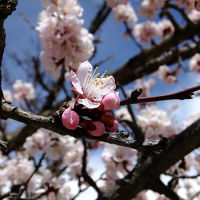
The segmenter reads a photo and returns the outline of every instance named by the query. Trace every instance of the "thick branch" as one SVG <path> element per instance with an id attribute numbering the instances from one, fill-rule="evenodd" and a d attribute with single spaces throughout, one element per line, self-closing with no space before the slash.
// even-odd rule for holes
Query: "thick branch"
<path id="1" fill-rule="evenodd" d="M 92 136 L 86 133 L 83 129 L 79 128 L 78 128 L 74 131 L 68 130 L 64 127 L 62 126 L 61 119 L 56 120 L 53 116 L 48 117 L 37 115 L 31 113 L 18 108 L 9 104 L 5 102 L 3 102 L 2 107 L 2 112 L 0 113 L 0 117 L 4 117 L 13 119 L 27 124 L 35 128 L 44 128 L 51 131 L 58 133 L 62 135 L 69 135 L 76 138 L 84 138 L 89 139 L 106 142 L 109 143 L 127 147 L 134 149 L 136 149 L 139 151 L 146 151 L 152 153 L 156 151 L 162 150 L 165 145 L 164 145 L 162 140 L 160 141 L 147 141 L 140 145 L 137 141 L 133 140 L 129 140 L 125 138 L 123 138 L 119 135 L 112 135 L 106 134 L 100 137 L 98 137 Z"/>
<path id="2" fill-rule="evenodd" d="M 151 185 L 151 188 L 152 190 L 161 194 L 165 194 L 164 195 L 172 200 L 181 200 L 181 198 L 175 193 L 177 192 L 175 192 L 169 187 L 163 184 L 163 182 L 158 179 L 159 180 L 155 181 L 155 184 Z"/>
<path id="3" fill-rule="evenodd" d="M 143 51 L 137 55 L 132 58 L 127 62 L 116 70 L 113 74 L 115 78 L 116 78 L 120 85 L 124 85 L 129 83 L 137 79 L 154 72 L 155 71 L 156 71 L 161 64 L 172 64 L 177 62 L 178 61 L 178 57 L 181 56 L 183 60 L 187 59 L 193 55 L 197 52 L 199 52 L 199 48 L 195 45 L 184 47 L 179 50 L 169 50 L 171 49 L 179 44 L 184 41 L 192 38 L 197 34 L 200 32 L 200 21 L 199 21 L 195 24 L 194 24 L 192 28 L 188 25 L 184 27 L 180 27 L 179 32 L 173 35 L 166 39 L 164 39 L 155 45 L 148 48 L 143 49 Z M 124 76 L 120 76 L 123 72 Z"/>
<path id="4" fill-rule="evenodd" d="M 0 3 L 0 101 L 3 96 L 2 87 L 1 88 L 2 75 L 1 73 L 2 61 L 5 45 L 5 36 L 6 38 L 4 27 L 4 21 L 8 16 L 9 15 L 16 9 L 17 4 L 17 0 L 11 0 L 3 1 L 1 0 Z M 1 107 L 0 109 L 1 111 Z"/>
<path id="5" fill-rule="evenodd" d="M 141 191 L 145 189 L 151 189 L 151 185 L 154 184 L 154 181 L 159 178 L 160 174 L 164 173 L 167 169 L 185 156 L 189 153 L 194 150 L 200 146 L 200 119 L 183 131 L 172 140 L 166 150 L 161 153 L 159 157 L 149 157 L 139 166 L 135 169 L 131 177 L 126 178 L 118 181 L 116 185 L 111 190 L 107 191 L 103 200 L 120 200 L 123 196 L 123 200 L 128 200 L 132 198 L 136 195 Z"/>

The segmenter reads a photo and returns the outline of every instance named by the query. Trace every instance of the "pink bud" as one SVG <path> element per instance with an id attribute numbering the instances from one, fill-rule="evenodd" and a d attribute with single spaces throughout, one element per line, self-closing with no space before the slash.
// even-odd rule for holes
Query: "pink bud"
<path id="1" fill-rule="evenodd" d="M 81 123 L 81 125 L 90 135 L 95 136 L 101 136 L 103 135 L 105 131 L 105 127 L 103 123 L 99 121 L 85 121 Z"/>
<path id="2" fill-rule="evenodd" d="M 112 127 L 106 127 L 106 131 L 110 132 L 111 133 L 116 132 L 118 130 L 119 124 L 118 126 L 118 121 L 116 120 L 115 119 Z"/>
<path id="3" fill-rule="evenodd" d="M 100 109 L 101 110 L 110 111 L 118 107 L 119 107 L 120 103 L 120 99 L 118 95 L 118 92 L 114 92 L 114 91 L 104 96 L 101 102 Z"/>
<path id="4" fill-rule="evenodd" d="M 72 107 L 68 107 L 63 113 L 62 115 L 62 119 L 63 127 L 64 125 L 67 129 L 72 130 L 76 129 L 78 127 L 79 123 L 79 117 L 77 113 L 70 108 Z"/>
<path id="5" fill-rule="evenodd" d="M 114 122 L 115 118 L 111 113 L 107 112 L 106 112 L 102 114 L 100 120 L 106 127 L 112 127 Z"/>
<path id="6" fill-rule="evenodd" d="M 200 0 L 196 0 L 195 3 L 195 9 L 198 11 L 200 11 Z"/>

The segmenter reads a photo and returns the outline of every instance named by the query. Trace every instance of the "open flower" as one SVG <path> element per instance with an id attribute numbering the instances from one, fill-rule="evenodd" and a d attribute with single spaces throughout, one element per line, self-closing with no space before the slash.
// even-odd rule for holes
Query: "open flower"
<path id="1" fill-rule="evenodd" d="M 95 74 L 95 73 L 98 68 L 98 66 L 92 74 L 92 65 L 87 61 L 82 63 L 78 69 L 77 74 L 72 71 L 71 72 L 71 81 L 73 86 L 75 87 L 72 89 L 80 94 L 77 98 L 76 102 L 85 106 L 90 109 L 99 107 L 101 101 L 104 95 L 108 94 L 112 92 L 113 92 L 116 87 L 114 78 L 113 76 L 109 76 L 103 77 L 106 72 L 99 78 L 98 78 L 100 73 Z"/>

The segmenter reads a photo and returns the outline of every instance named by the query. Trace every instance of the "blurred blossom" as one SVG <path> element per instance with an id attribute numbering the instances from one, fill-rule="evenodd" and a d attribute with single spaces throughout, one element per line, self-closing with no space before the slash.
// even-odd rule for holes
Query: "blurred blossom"
<path id="1" fill-rule="evenodd" d="M 193 21 L 197 21 L 200 20 L 200 12 L 195 9 L 194 9 L 189 13 L 188 14 L 189 19 Z"/>
<path id="2" fill-rule="evenodd" d="M 150 20 L 154 19 L 153 18 L 157 13 L 157 9 L 159 9 L 163 7 L 165 3 L 165 0 L 143 0 L 139 8 L 139 12 L 140 16 L 145 17 L 146 17 Z"/>
<path id="3" fill-rule="evenodd" d="M 137 116 L 137 122 L 144 132 L 146 137 L 149 138 L 154 139 L 158 139 L 161 137 L 165 137 L 169 138 L 175 136 L 176 133 L 173 127 L 173 125 L 171 121 L 169 119 L 166 112 L 163 110 L 157 108 L 156 106 L 152 105 L 150 106 L 146 106 L 144 109 L 140 110 L 140 115 Z"/>
<path id="4" fill-rule="evenodd" d="M 126 22 L 129 26 L 133 26 L 137 21 L 137 16 L 133 8 L 130 3 L 126 3 L 128 4 L 120 4 L 113 8 L 112 10 L 114 14 L 115 20 L 118 22 Z"/>
<path id="5" fill-rule="evenodd" d="M 138 24 L 135 25 L 133 29 L 133 35 L 139 40 L 144 43 L 149 43 L 151 39 L 160 35 L 160 34 L 159 30 L 160 31 L 158 26 L 155 22 L 149 21 L 146 22 Z"/>
<path id="6" fill-rule="evenodd" d="M 158 25 L 160 30 L 160 36 L 163 38 L 167 36 L 169 36 L 174 33 L 175 30 L 173 24 L 172 25 L 171 21 L 164 19 L 166 20 L 159 21 Z"/>
<path id="7" fill-rule="evenodd" d="M 189 66 L 190 70 L 194 71 L 198 73 L 200 73 L 200 54 L 198 53 L 197 53 L 190 59 L 189 64 Z"/>
<path id="8" fill-rule="evenodd" d="M 175 69 L 174 71 L 170 72 L 170 70 L 168 66 L 167 65 L 164 65 L 160 66 L 158 71 L 157 74 L 160 79 L 164 82 L 169 84 L 177 82 L 177 80 L 176 76 L 178 75 L 178 71 Z"/>
<path id="9" fill-rule="evenodd" d="M 22 80 L 16 80 L 14 84 L 13 83 L 14 96 L 15 100 L 19 103 L 23 103 L 25 101 L 29 101 L 35 98 L 35 90 L 32 84 L 33 83 L 22 82 Z"/>
<path id="10" fill-rule="evenodd" d="M 125 120 L 132 121 L 131 115 L 130 114 L 127 108 L 125 107 L 121 107 L 119 108 L 114 112 L 115 116 L 118 120 Z"/>
<path id="11" fill-rule="evenodd" d="M 6 101 L 13 102 L 13 97 L 10 91 L 8 90 L 3 90 L 3 94 Z"/>
<path id="12" fill-rule="evenodd" d="M 190 10 L 194 9 L 195 4 L 195 0 L 175 0 L 179 6 L 180 6 L 187 10 L 188 11 L 192 11 Z"/>
<path id="13" fill-rule="evenodd" d="M 127 174 L 126 168 L 127 170 L 131 170 L 134 166 L 134 164 L 133 160 L 137 158 L 137 151 L 134 150 L 129 148 L 115 145 L 111 144 L 107 144 L 106 143 L 105 148 L 101 156 L 106 168 L 106 177 L 107 179 L 104 184 L 104 187 L 111 187 L 115 182 L 118 179 L 123 175 L 123 176 Z"/>

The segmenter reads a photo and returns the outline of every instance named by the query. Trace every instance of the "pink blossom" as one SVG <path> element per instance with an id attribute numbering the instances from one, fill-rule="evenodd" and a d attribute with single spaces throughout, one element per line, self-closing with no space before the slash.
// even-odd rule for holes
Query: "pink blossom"
<path id="1" fill-rule="evenodd" d="M 188 15 L 189 19 L 193 21 L 197 21 L 200 20 L 200 12 L 195 9 L 193 9 Z"/>
<path id="2" fill-rule="evenodd" d="M 89 121 L 87 120 L 86 122 L 86 120 L 82 122 L 81 125 L 90 135 L 95 136 L 101 136 L 103 135 L 105 131 L 105 127 L 103 123 L 99 121 Z"/>
<path id="3" fill-rule="evenodd" d="M 133 31 L 133 35 L 137 38 L 142 42 L 145 43 L 149 43 L 150 40 L 154 37 L 159 36 L 159 34 L 160 34 L 158 25 L 154 22 L 150 21 L 147 21 L 147 22 L 139 24 L 136 24 L 134 27 Z"/>
<path id="4" fill-rule="evenodd" d="M 131 115 L 130 114 L 127 108 L 125 107 L 121 107 L 117 109 L 114 114 L 115 114 L 115 117 L 119 120 L 125 120 L 132 121 Z"/>
<path id="5" fill-rule="evenodd" d="M 120 99 L 118 95 L 118 92 L 114 92 L 114 91 L 110 93 L 106 95 L 105 95 L 101 101 L 100 110 L 109 111 L 111 111 L 118 107 L 119 107 L 120 103 Z"/>
<path id="6" fill-rule="evenodd" d="M 10 91 L 8 90 L 3 90 L 3 94 L 6 101 L 12 102 L 13 101 L 13 97 Z"/>
<path id="7" fill-rule="evenodd" d="M 158 24 L 160 31 L 160 36 L 163 38 L 170 35 L 174 33 L 174 29 L 175 30 L 173 25 L 170 21 L 165 19 L 165 20 L 160 21 Z"/>
<path id="8" fill-rule="evenodd" d="M 35 98 L 35 90 L 32 84 L 30 83 L 23 82 L 20 80 L 16 80 L 14 84 L 13 85 L 14 93 L 14 97 L 18 103 L 22 103 L 27 100 L 28 101 L 29 101 Z"/>
<path id="9" fill-rule="evenodd" d="M 113 77 L 113 76 L 104 77 L 104 74 L 99 78 L 98 79 L 99 73 L 95 75 L 96 70 L 92 74 L 92 68 L 91 64 L 87 61 L 83 63 L 82 63 L 78 69 L 77 74 L 72 71 L 71 72 L 71 77 L 72 85 L 74 86 L 74 90 L 80 94 L 77 99 L 77 103 L 85 106 L 88 108 L 95 108 L 99 107 L 101 101 L 104 95 L 111 93 L 116 88 L 115 81 Z"/>
<path id="10" fill-rule="evenodd" d="M 171 83 L 175 83 L 177 81 L 176 77 L 178 74 L 177 70 L 175 69 L 174 71 L 170 72 L 170 70 L 168 66 L 167 65 L 163 65 L 161 66 L 160 66 L 158 71 L 157 73 L 159 78 L 164 82 L 169 84 Z"/>
<path id="11" fill-rule="evenodd" d="M 183 7 L 188 11 L 191 11 L 193 8 L 194 10 L 195 0 L 174 0 L 178 3 L 177 4 Z"/>
<path id="12" fill-rule="evenodd" d="M 137 21 L 137 16 L 133 8 L 130 3 L 126 3 L 128 4 L 120 4 L 113 8 L 112 10 L 114 14 L 115 20 L 118 22 L 126 22 L 129 26 L 133 26 Z"/>
<path id="13" fill-rule="evenodd" d="M 160 137 L 160 136 L 164 137 L 168 137 L 168 138 L 172 137 L 176 134 L 171 121 L 169 119 L 166 112 L 163 110 L 157 108 L 156 106 L 152 105 L 151 106 L 147 106 L 143 109 L 141 111 L 140 115 L 137 116 L 137 121 L 140 126 L 145 133 L 147 138 L 155 139 Z"/>
<path id="14" fill-rule="evenodd" d="M 77 128 L 79 124 L 79 117 L 77 113 L 70 108 L 72 107 L 69 107 L 63 112 L 62 117 L 62 122 L 65 127 L 70 130 L 73 130 Z"/>
<path id="15" fill-rule="evenodd" d="M 48 0 L 43 0 L 43 4 L 46 9 L 40 13 L 39 20 L 39 24 L 37 28 L 43 48 L 40 57 L 43 66 L 48 73 L 52 74 L 55 79 L 58 79 L 61 73 L 61 67 L 65 67 L 67 69 L 77 69 L 80 63 L 88 59 L 92 56 L 94 50 L 93 39 L 94 39 L 93 35 L 88 32 L 88 30 L 82 27 L 83 23 L 83 19 L 78 18 L 82 16 L 83 10 L 78 3 L 77 0 L 68 0 L 66 1 L 62 0 L 52 1 Z"/>
<path id="16" fill-rule="evenodd" d="M 200 54 L 196 53 L 198 54 L 196 54 L 191 58 L 189 62 L 189 66 L 190 70 L 194 71 L 198 73 L 200 73 Z"/>
<path id="17" fill-rule="evenodd" d="M 165 0 L 143 0 L 139 8 L 139 12 L 140 16 L 145 17 L 146 17 L 150 20 L 154 19 L 153 18 L 156 14 L 157 13 L 157 9 L 159 9 L 163 7 L 165 2 L 163 1 Z"/>

